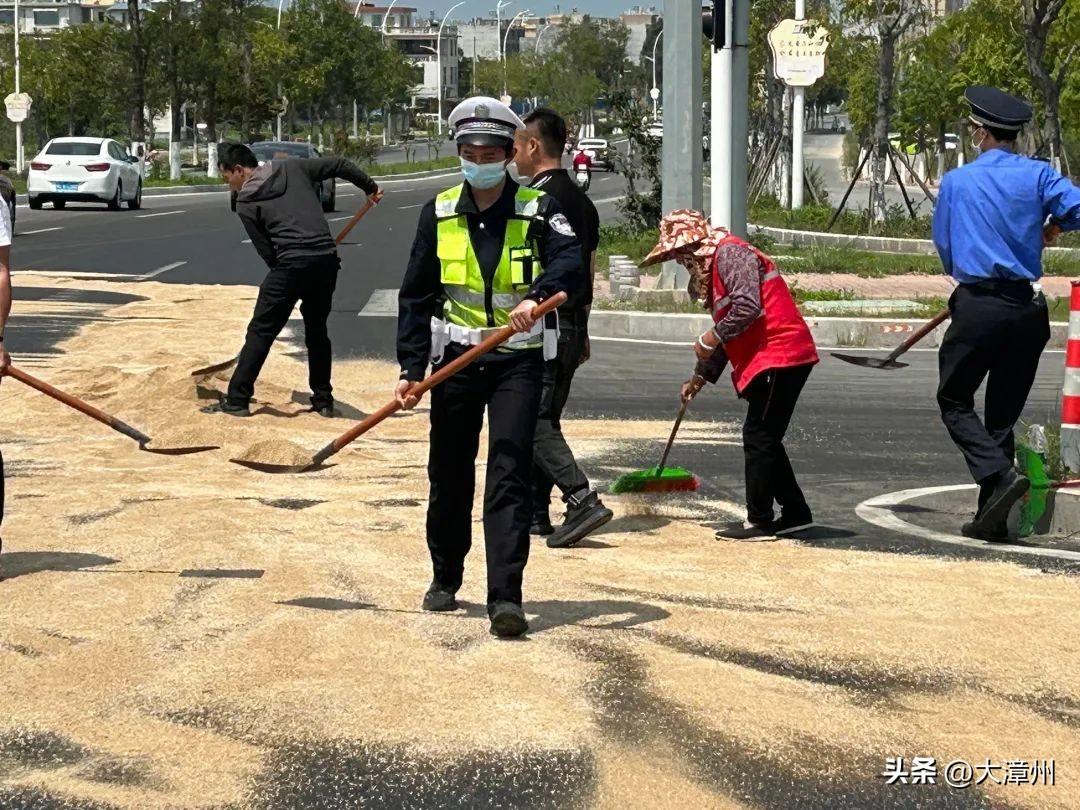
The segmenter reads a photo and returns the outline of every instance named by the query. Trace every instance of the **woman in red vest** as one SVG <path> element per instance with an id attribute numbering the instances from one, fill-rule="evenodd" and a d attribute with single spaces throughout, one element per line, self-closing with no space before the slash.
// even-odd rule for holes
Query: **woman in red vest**
<path id="1" fill-rule="evenodd" d="M 684 402 L 694 398 L 706 381 L 715 383 L 729 361 L 736 393 L 749 404 L 743 427 L 747 510 L 747 522 L 717 532 L 717 539 L 752 541 L 793 534 L 813 526 L 813 516 L 795 477 L 783 443 L 797 400 L 814 364 L 819 360 L 812 336 L 774 262 L 754 247 L 721 229 L 713 228 L 701 213 L 681 208 L 662 218 L 659 242 L 641 266 L 675 260 L 690 272 L 689 294 L 711 311 L 715 325 L 699 337 L 694 347 L 698 360 L 694 376 L 683 385 L 681 393 Z M 780 506 L 779 519 L 774 515 L 774 502 Z"/>

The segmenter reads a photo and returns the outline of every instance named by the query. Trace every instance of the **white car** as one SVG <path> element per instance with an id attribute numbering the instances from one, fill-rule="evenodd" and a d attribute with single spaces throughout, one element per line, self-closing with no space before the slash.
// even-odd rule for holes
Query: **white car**
<path id="1" fill-rule="evenodd" d="M 40 209 L 45 202 L 51 202 L 56 209 L 62 209 L 68 201 L 79 202 L 105 202 L 112 210 L 119 210 L 125 201 L 131 210 L 140 209 L 142 200 L 142 180 L 138 160 L 115 140 L 83 137 L 64 137 L 51 140 L 31 162 L 26 183 L 30 209 Z"/>
<path id="2" fill-rule="evenodd" d="M 608 141 L 600 138 L 581 138 L 577 144 L 576 151 L 583 152 L 589 156 L 594 170 L 614 171 L 614 164 Z"/>
<path id="3" fill-rule="evenodd" d="M 654 122 L 647 127 L 647 136 L 654 139 L 659 140 L 663 140 L 663 124 L 660 122 Z"/>

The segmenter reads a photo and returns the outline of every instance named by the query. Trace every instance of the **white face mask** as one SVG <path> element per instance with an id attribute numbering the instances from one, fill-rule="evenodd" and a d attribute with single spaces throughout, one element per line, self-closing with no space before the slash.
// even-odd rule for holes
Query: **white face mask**
<path id="1" fill-rule="evenodd" d="M 512 180 L 514 180 L 518 185 L 525 186 L 530 186 L 532 182 L 532 177 L 521 172 L 515 162 L 511 162 L 508 166 L 508 172 Z"/>
<path id="2" fill-rule="evenodd" d="M 982 152 L 981 148 L 987 137 L 986 131 L 979 127 L 973 134 L 970 142 L 973 149 L 978 152 Z M 982 132 L 982 136 L 978 142 L 974 140 L 978 132 Z"/>

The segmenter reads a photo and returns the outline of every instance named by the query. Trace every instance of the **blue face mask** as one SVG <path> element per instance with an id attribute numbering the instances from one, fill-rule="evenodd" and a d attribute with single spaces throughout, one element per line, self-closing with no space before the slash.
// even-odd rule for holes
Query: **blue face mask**
<path id="1" fill-rule="evenodd" d="M 502 162 L 483 164 L 477 164 L 460 157 L 462 175 L 471 187 L 482 190 L 492 189 L 500 184 L 506 173 L 506 164 Z"/>

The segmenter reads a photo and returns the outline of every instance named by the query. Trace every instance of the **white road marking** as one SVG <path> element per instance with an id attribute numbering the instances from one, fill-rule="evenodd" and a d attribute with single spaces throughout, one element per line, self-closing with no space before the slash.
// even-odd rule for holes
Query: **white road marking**
<path id="1" fill-rule="evenodd" d="M 593 341 L 638 344 L 646 344 L 668 346 L 688 347 L 693 345 L 694 341 L 690 338 L 683 342 L 653 340 L 648 339 L 602 337 L 594 336 L 590 335 L 588 340 Z"/>
<path id="2" fill-rule="evenodd" d="M 156 277 L 164 273 L 180 267 L 186 265 L 187 261 L 178 261 L 158 268 L 140 277 L 143 280 L 148 280 Z"/>
<path id="3" fill-rule="evenodd" d="M 136 215 L 135 219 L 136 218 L 148 218 L 166 216 L 176 214 L 185 213 L 185 210 L 175 210 L 171 211 L 167 211 L 154 213 L 150 214 L 146 214 Z"/>
<path id="4" fill-rule="evenodd" d="M 399 210 L 408 210 L 423 207 L 424 203 L 420 204 L 404 206 L 399 207 Z"/>
<path id="5" fill-rule="evenodd" d="M 242 240 L 241 244 L 248 244 L 252 243 L 252 239 L 249 238 L 249 239 Z"/>
<path id="6" fill-rule="evenodd" d="M 17 235 L 24 236 L 55 231 L 62 230 L 62 227 L 52 227 L 50 228 L 46 228 L 27 231 L 19 231 Z"/>
<path id="7" fill-rule="evenodd" d="M 369 316 L 396 316 L 398 312 L 398 289 L 377 289 L 373 291 L 368 301 L 358 315 L 362 317 Z"/>
<path id="8" fill-rule="evenodd" d="M 601 205 L 619 201 L 624 199 L 626 195 L 621 195 L 595 200 L 593 200 L 593 204 L 598 206 Z"/>
<path id="9" fill-rule="evenodd" d="M 991 551 L 998 551 L 1061 559 L 1080 561 L 1080 552 L 1063 549 L 1054 549 L 998 543 L 989 543 L 979 540 L 951 534 L 915 525 L 904 520 L 894 511 L 893 507 L 914 499 L 928 495 L 976 489 L 975 484 L 959 484 L 902 490 L 867 499 L 855 507 L 856 514 L 866 522 L 892 531 L 933 541 Z"/>

